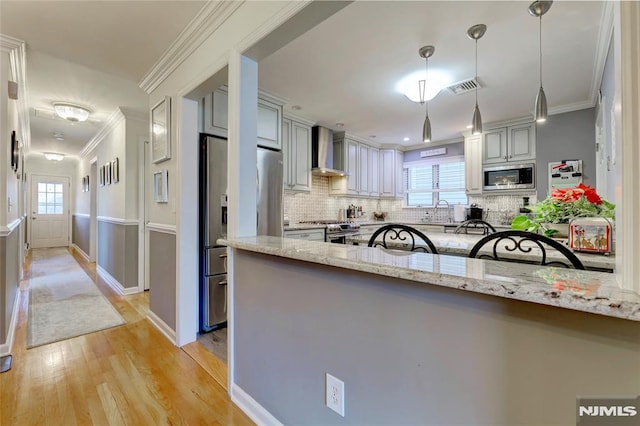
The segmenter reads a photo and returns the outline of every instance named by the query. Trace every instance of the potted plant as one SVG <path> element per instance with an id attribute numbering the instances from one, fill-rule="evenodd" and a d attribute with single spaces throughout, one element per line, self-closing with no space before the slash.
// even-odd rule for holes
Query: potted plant
<path id="1" fill-rule="evenodd" d="M 534 232 L 543 231 L 544 236 L 560 236 L 557 224 L 561 224 L 568 229 L 568 224 L 572 219 L 580 217 L 603 217 L 613 220 L 615 205 L 601 198 L 594 188 L 581 183 L 574 188 L 558 189 L 553 190 L 550 196 L 534 205 L 530 208 L 533 214 L 531 218 L 526 215 L 519 215 L 514 218 L 511 225 L 512 229 Z"/>

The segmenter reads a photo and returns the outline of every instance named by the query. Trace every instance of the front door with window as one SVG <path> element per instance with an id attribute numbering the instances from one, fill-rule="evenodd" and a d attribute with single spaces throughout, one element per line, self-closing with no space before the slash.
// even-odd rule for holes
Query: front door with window
<path id="1" fill-rule="evenodd" d="M 31 189 L 31 247 L 36 248 L 69 246 L 69 179 L 64 177 L 38 176 L 33 174 Z"/>

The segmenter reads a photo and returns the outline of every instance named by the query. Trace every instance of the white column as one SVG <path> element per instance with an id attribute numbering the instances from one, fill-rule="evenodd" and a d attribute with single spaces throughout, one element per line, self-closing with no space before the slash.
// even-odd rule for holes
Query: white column
<path id="1" fill-rule="evenodd" d="M 228 238 L 256 235 L 256 225 L 257 215 L 256 211 L 257 153 L 257 80 L 258 67 L 256 62 L 242 55 L 238 51 L 232 50 L 229 59 L 228 86 L 228 192 Z"/>
<path id="2" fill-rule="evenodd" d="M 621 116 L 620 124 L 615 130 L 621 129 L 621 153 L 619 161 L 622 167 L 622 178 L 619 201 L 617 209 L 617 262 L 616 266 L 617 274 L 626 288 L 640 292 L 640 261 L 640 194 L 639 190 L 640 184 L 640 123 L 638 119 L 640 112 L 640 4 L 636 2 L 621 2 L 616 5 L 617 16 L 616 23 L 620 28 L 616 31 L 619 35 L 615 40 L 620 40 L 619 57 L 621 61 L 616 61 L 616 69 L 619 65 L 620 84 L 616 84 L 616 108 L 616 120 Z"/>
<path id="3" fill-rule="evenodd" d="M 178 347 L 196 341 L 198 329 L 199 284 L 198 245 L 199 226 L 198 205 L 198 127 L 198 102 L 183 97 L 179 97 L 172 101 L 172 114 L 176 114 L 179 143 L 175 143 L 178 167 L 175 196 L 179 202 L 176 213 L 176 254 L 177 258 L 176 283 L 176 343 Z"/>

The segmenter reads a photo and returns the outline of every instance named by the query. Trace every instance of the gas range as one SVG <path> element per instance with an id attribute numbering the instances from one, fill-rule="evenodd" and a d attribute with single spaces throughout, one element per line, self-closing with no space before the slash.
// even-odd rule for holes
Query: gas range
<path id="1" fill-rule="evenodd" d="M 301 221 L 300 223 L 308 224 L 325 225 L 325 242 L 328 242 L 342 244 L 347 244 L 348 240 L 347 237 L 355 237 L 359 235 L 360 225 L 354 222 L 334 220 L 316 220 L 312 221 Z"/>
<path id="2" fill-rule="evenodd" d="M 345 234 L 343 235 L 358 233 L 360 228 L 359 224 L 354 222 L 334 220 L 314 220 L 310 221 L 301 221 L 298 223 L 307 224 L 325 225 L 325 229 L 327 234 L 335 235 L 338 234 Z"/>

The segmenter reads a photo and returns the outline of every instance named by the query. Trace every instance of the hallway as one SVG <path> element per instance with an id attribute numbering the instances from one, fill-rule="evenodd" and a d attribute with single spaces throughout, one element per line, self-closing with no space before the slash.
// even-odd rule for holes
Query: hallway
<path id="1" fill-rule="evenodd" d="M 250 425 L 251 421 L 230 399 L 225 390 L 184 351 L 174 346 L 146 319 L 149 303 L 149 292 L 125 296 L 119 296 L 95 274 L 95 267 L 73 252 L 76 260 L 126 321 L 125 325 L 26 350 L 31 257 L 26 258 L 25 277 L 20 286 L 19 318 L 13 350 L 13 368 L 0 376 L 0 425 L 146 425 L 177 424 L 201 425 L 205 424 Z"/>

